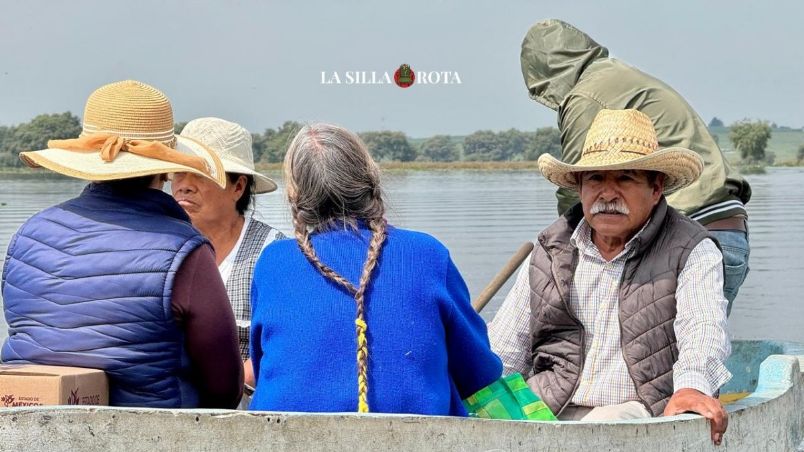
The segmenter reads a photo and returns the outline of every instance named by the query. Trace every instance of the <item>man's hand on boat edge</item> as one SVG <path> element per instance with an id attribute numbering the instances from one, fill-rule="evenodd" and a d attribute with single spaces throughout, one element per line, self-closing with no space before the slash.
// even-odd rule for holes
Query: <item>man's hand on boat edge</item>
<path id="1" fill-rule="evenodd" d="M 664 416 L 671 416 L 688 412 L 696 413 L 710 420 L 711 436 L 712 440 L 715 445 L 720 445 L 724 434 L 728 425 L 728 415 L 720 401 L 716 398 L 708 396 L 697 390 L 689 388 L 685 388 L 677 390 L 670 399 L 664 411 Z"/>

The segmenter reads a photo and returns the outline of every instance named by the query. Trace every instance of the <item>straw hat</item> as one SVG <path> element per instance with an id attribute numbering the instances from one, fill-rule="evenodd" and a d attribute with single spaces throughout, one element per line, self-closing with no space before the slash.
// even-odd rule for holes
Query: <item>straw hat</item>
<path id="1" fill-rule="evenodd" d="M 192 172 L 208 178 L 225 188 L 226 177 L 220 160 L 215 153 L 196 141 L 175 136 L 171 103 L 166 96 L 155 88 L 140 82 L 128 80 L 102 86 L 90 95 L 85 106 L 82 131 L 78 139 L 50 140 L 46 150 L 20 152 L 20 158 L 29 167 L 43 167 L 67 176 L 93 181 L 113 180 L 176 172 Z"/>
<path id="2" fill-rule="evenodd" d="M 221 160 L 225 171 L 229 173 L 245 174 L 253 176 L 255 180 L 255 190 L 256 194 L 271 192 L 277 189 L 276 183 L 271 179 L 255 171 L 252 143 L 252 137 L 249 131 L 238 124 L 218 118 L 207 117 L 195 119 L 187 123 L 181 133 L 180 137 L 190 138 L 203 144 L 215 152 Z"/>
<path id="3" fill-rule="evenodd" d="M 597 114 L 588 131 L 579 161 L 575 164 L 564 163 L 548 154 L 541 155 L 538 160 L 539 169 L 549 181 L 560 187 L 577 190 L 576 172 L 611 170 L 643 170 L 663 172 L 666 176 L 664 194 L 669 194 L 688 185 L 697 180 L 703 170 L 703 161 L 699 155 L 688 149 L 680 147 L 672 147 L 659 150 L 657 135 L 650 118 L 642 112 L 633 109 L 619 110 L 608 110 L 604 109 Z"/>

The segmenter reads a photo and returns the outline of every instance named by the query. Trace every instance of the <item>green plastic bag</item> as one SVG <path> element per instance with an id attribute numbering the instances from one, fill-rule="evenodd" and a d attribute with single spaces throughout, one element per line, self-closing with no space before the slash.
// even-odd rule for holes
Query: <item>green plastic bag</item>
<path id="1" fill-rule="evenodd" d="M 470 416 L 491 419 L 526 420 L 556 421 L 557 419 L 550 409 L 530 388 L 518 372 L 501 378 L 462 401 Z"/>

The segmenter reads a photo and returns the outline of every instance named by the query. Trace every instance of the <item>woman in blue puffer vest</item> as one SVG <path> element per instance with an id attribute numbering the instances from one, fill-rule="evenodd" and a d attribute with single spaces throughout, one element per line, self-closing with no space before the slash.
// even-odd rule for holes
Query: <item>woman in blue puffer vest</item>
<path id="1" fill-rule="evenodd" d="M 148 407 L 235 407 L 242 391 L 242 374 L 234 320 L 209 242 L 191 224 L 183 209 L 161 189 L 167 172 L 186 170 L 225 184 L 219 158 L 199 144 L 175 139 L 172 112 L 168 99 L 155 88 L 131 80 L 103 86 L 88 97 L 81 138 L 51 141 L 47 150 L 20 153 L 23 161 L 32 167 L 42 166 L 65 175 L 94 181 L 78 197 L 40 212 L 25 222 L 10 242 L 1 284 L 9 335 L 2 348 L 2 362 L 73 366 L 104 370 L 109 378 L 110 405 Z"/>

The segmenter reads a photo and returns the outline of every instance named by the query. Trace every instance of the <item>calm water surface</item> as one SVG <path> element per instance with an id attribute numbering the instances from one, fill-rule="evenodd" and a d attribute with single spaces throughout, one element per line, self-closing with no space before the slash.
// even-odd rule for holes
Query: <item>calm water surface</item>
<path id="1" fill-rule="evenodd" d="M 556 218 L 554 188 L 537 174 L 525 171 L 499 172 L 462 171 L 436 172 L 388 172 L 385 177 L 390 221 L 397 226 L 429 232 L 446 244 L 466 280 L 474 298 L 522 243 L 532 239 Z M 765 175 L 747 176 L 753 188 L 753 198 L 748 205 L 751 242 L 750 273 L 736 300 L 729 322 L 733 338 L 768 338 L 804 342 L 804 220 L 804 168 L 773 168 Z M 85 184 L 80 180 L 27 176 L 0 176 L 0 252 L 5 253 L 11 235 L 32 214 L 44 208 L 77 195 Z M 281 191 L 257 197 L 256 217 L 286 232 L 291 232 L 289 213 Z M 482 314 L 488 321 L 492 318 L 510 285 L 510 280 Z M 0 318 L 0 340 L 6 336 L 6 323 Z"/>

